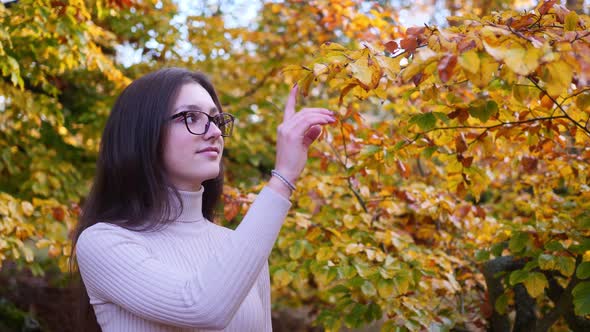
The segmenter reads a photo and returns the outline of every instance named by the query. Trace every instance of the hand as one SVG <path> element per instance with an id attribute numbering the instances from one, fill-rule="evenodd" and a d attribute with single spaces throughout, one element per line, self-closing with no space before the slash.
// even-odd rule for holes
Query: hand
<path id="1" fill-rule="evenodd" d="M 309 147 L 319 136 L 322 130 L 321 126 L 335 122 L 336 120 L 332 111 L 321 108 L 303 108 L 300 112 L 295 112 L 295 107 L 298 87 L 294 86 L 291 91 L 285 107 L 283 122 L 277 127 L 277 139 L 275 169 L 282 175 L 294 184 L 302 171 L 307 161 Z"/>

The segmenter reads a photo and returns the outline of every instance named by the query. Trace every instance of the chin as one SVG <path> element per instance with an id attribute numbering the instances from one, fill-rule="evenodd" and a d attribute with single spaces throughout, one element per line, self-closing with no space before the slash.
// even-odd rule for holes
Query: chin
<path id="1" fill-rule="evenodd" d="M 213 172 L 208 175 L 204 177 L 203 176 L 204 180 L 204 181 L 211 180 L 212 180 L 218 177 L 219 175 L 219 170 L 215 171 L 217 172 Z"/>

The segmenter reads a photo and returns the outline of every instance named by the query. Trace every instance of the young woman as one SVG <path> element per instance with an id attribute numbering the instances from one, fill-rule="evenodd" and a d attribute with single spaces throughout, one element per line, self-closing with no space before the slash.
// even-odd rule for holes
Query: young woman
<path id="1" fill-rule="evenodd" d="M 289 198 L 295 182 L 305 165 L 309 146 L 318 137 L 322 126 L 334 122 L 333 112 L 325 109 L 307 108 L 295 113 L 297 87 L 293 88 L 286 104 L 283 121 L 278 127 L 275 166 L 270 181 L 260 193 L 238 227 L 233 231 L 212 223 L 214 207 L 220 200 L 223 177 L 222 156 L 225 137 L 231 136 L 234 117 L 223 111 L 213 87 L 204 75 L 179 68 L 170 68 L 153 72 L 131 83 L 120 95 L 113 108 L 103 133 L 94 184 L 85 204 L 74 239 L 76 259 L 83 282 L 87 308 L 92 305 L 96 320 L 103 331 L 191 331 L 212 330 L 235 331 L 271 331 L 270 300 L 270 282 L 267 260 L 290 206 Z M 93 319 L 92 310 L 87 310 L 88 317 Z"/>

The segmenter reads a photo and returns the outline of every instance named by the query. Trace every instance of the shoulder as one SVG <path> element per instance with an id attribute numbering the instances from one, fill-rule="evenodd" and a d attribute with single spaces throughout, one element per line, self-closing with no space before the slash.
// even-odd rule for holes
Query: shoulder
<path id="1" fill-rule="evenodd" d="M 208 223 L 207 221 L 207 227 L 209 231 L 217 235 L 225 236 L 229 236 L 235 231 L 227 227 L 214 223 L 209 221 Z"/>
<path id="2" fill-rule="evenodd" d="M 107 237 L 134 237 L 135 232 L 114 224 L 103 222 L 99 222 L 85 229 L 80 235 L 78 242 L 93 242 L 103 240 Z"/>
<path id="3" fill-rule="evenodd" d="M 85 229 L 80 235 L 76 244 L 76 253 L 78 256 L 94 252 L 95 254 L 108 249 L 119 244 L 132 243 L 136 243 L 140 241 L 140 237 L 138 233 L 113 224 L 102 222 L 100 222 Z"/>

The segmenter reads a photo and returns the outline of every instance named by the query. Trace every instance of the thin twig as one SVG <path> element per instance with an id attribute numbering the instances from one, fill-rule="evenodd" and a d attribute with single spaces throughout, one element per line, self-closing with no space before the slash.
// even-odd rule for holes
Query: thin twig
<path id="1" fill-rule="evenodd" d="M 581 129 L 589 136 L 590 136 L 590 130 L 589 130 L 584 126 L 583 126 L 572 118 L 569 115 L 557 101 L 542 88 L 533 80 L 532 80 L 530 76 L 527 76 L 528 79 L 541 91 L 549 97 L 562 112 L 567 118 L 567 119 Z"/>
<path id="2" fill-rule="evenodd" d="M 348 185 L 350 189 L 365 212 L 366 213 L 368 213 L 368 210 L 364 201 L 360 195 L 356 190 L 353 185 L 350 176 L 347 176 L 347 179 Z M 340 129 L 342 137 L 345 157 L 345 161 L 343 165 L 346 172 L 348 171 L 347 166 L 349 158 L 348 154 L 347 149 L 346 141 L 344 132 L 342 122 L 340 122 Z"/>

